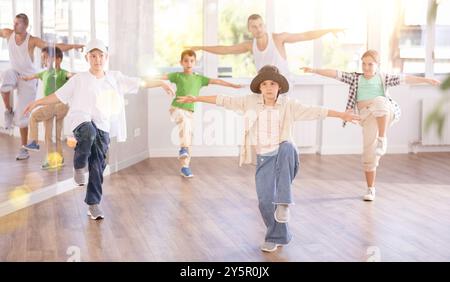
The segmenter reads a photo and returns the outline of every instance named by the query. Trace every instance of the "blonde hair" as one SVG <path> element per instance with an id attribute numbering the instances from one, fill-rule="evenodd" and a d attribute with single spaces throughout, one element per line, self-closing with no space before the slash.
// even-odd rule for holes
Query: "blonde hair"
<path id="1" fill-rule="evenodd" d="M 378 65 L 379 63 L 379 54 L 376 50 L 370 49 L 372 50 L 368 50 L 362 55 L 361 60 L 366 57 L 371 57 Z"/>

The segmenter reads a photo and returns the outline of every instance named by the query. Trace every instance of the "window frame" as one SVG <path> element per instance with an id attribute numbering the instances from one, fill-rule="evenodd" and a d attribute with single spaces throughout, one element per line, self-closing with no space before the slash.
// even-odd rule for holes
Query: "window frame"
<path id="1" fill-rule="evenodd" d="M 42 13 L 43 0 L 33 0 L 33 27 L 30 33 L 35 36 L 42 37 L 43 31 L 43 23 L 40 21 Z M 90 38 L 96 38 L 96 32 L 95 9 L 96 9 L 95 0 L 90 0 L 90 19 L 91 23 L 90 32 Z M 72 0 L 68 0 L 69 2 L 69 20 L 68 25 L 69 43 L 73 43 L 73 33 L 72 16 L 71 6 Z M 17 1 L 21 0 L 10 0 L 12 4 L 12 9 L 11 20 L 18 13 L 17 8 Z M 72 49 L 69 53 L 70 67 L 72 70 L 74 66 L 74 58 L 75 54 Z M 40 60 L 38 55 L 35 60 Z M 6 62 L 8 61 L 1 60 L 0 62 Z"/>

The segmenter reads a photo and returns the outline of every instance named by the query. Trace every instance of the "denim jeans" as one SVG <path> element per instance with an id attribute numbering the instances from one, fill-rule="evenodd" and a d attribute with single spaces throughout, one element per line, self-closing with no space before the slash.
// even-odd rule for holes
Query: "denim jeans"
<path id="1" fill-rule="evenodd" d="M 74 169 L 81 169 L 88 166 L 89 172 L 89 177 L 85 201 L 89 205 L 99 204 L 101 200 L 102 194 L 103 173 L 106 167 L 106 158 L 110 140 L 108 133 L 98 129 L 93 122 L 84 122 L 77 127 L 73 132 L 77 142 L 74 155 Z"/>
<path id="2" fill-rule="evenodd" d="M 288 142 L 284 142 L 280 144 L 277 154 L 271 155 L 258 155 L 257 160 L 257 165 L 255 179 L 260 212 L 267 229 L 265 241 L 280 244 L 287 244 L 292 239 L 292 235 L 290 231 L 287 223 L 279 223 L 275 221 L 274 212 L 275 214 L 276 204 L 293 204 L 291 188 L 291 185 L 298 171 L 299 165 L 299 157 L 296 149 L 292 143 Z"/>

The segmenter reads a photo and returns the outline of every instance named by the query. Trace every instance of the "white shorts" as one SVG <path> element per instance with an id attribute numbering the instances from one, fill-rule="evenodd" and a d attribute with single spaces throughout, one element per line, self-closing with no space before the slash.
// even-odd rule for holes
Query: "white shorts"
<path id="1" fill-rule="evenodd" d="M 13 104 L 15 104 L 14 111 L 14 125 L 15 125 L 21 128 L 25 128 L 29 126 L 28 125 L 29 116 L 24 116 L 23 112 L 28 104 L 32 102 L 36 99 L 37 86 L 38 82 L 37 80 L 23 81 L 25 80 L 20 79 L 20 74 L 13 69 L 9 69 L 3 73 L 3 81 L 0 90 L 3 93 L 11 92 L 12 93 L 14 89 L 17 89 L 17 101 Z"/>

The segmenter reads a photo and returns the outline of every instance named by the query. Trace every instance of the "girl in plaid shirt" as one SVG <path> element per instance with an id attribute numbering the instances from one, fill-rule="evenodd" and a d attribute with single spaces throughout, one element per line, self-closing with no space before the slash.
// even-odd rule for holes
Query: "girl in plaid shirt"
<path id="1" fill-rule="evenodd" d="M 361 56 L 363 73 L 351 73 L 327 69 L 314 69 L 306 67 L 301 69 L 308 73 L 315 73 L 324 76 L 337 79 L 349 85 L 349 94 L 346 107 L 347 111 L 359 112 L 361 119 L 360 124 L 363 130 L 363 161 L 368 191 L 363 199 L 367 201 L 373 201 L 375 197 L 375 183 L 376 169 L 379 163 L 380 157 L 386 153 L 387 144 L 386 131 L 388 126 L 392 125 L 392 123 L 399 120 L 401 112 L 399 106 L 388 94 L 388 87 L 396 86 L 404 82 L 408 84 L 425 83 L 433 85 L 439 85 L 440 81 L 430 78 L 426 78 L 408 75 L 398 75 L 386 74 L 378 72 L 379 62 L 379 56 L 377 51 L 373 50 L 368 50 Z"/>

